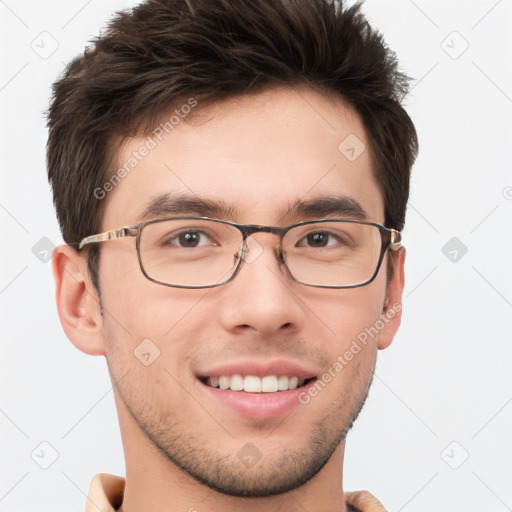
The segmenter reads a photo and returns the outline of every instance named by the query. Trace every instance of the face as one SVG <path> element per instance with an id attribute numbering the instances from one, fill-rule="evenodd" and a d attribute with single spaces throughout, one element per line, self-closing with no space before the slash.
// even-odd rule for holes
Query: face
<path id="1" fill-rule="evenodd" d="M 344 357 L 364 331 L 379 323 L 386 299 L 386 259 L 372 284 L 352 289 L 311 288 L 293 281 L 276 257 L 277 236 L 259 232 L 252 237 L 261 249 L 256 259 L 244 263 L 234 280 L 218 288 L 182 289 L 159 285 L 146 279 L 140 271 L 133 238 L 102 243 L 99 277 L 104 314 L 103 335 L 110 374 L 118 383 L 116 400 L 128 419 L 160 453 L 196 479 L 227 495 L 265 496 L 297 488 L 321 470 L 342 445 L 347 432 L 367 397 L 382 332 L 369 337 L 349 361 Z M 343 140 L 353 134 L 368 148 L 369 144 L 359 117 L 340 100 L 336 103 L 311 90 L 276 89 L 250 97 L 233 99 L 200 109 L 190 122 L 180 122 L 170 133 L 162 137 L 142 160 L 107 196 L 102 231 L 139 223 L 147 206 L 162 195 L 185 196 L 218 204 L 221 218 L 239 223 L 281 226 L 322 216 L 292 216 L 292 205 L 323 198 L 350 198 L 361 205 L 367 220 L 384 223 L 383 197 L 374 177 L 369 149 L 353 160 L 337 148 Z M 300 377 L 301 389 L 263 393 L 214 389 L 205 383 L 206 377 L 237 374 Z M 119 155 L 120 166 L 142 146 L 146 138 L 128 140 Z M 154 217 L 171 215 L 162 199 L 153 208 Z M 191 209 L 178 214 L 200 215 L 206 212 Z M 326 372 L 332 374 L 328 383 L 321 379 Z M 340 218 L 335 212 L 323 216 Z"/>

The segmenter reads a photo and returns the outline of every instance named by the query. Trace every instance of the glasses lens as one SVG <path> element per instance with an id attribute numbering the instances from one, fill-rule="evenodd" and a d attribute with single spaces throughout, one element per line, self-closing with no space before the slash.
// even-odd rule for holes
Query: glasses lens
<path id="1" fill-rule="evenodd" d="M 373 276 L 379 262 L 382 244 L 382 240 L 379 228 L 371 225 L 349 222 L 333 221 L 329 222 L 308 223 L 294 228 L 287 232 L 283 240 L 283 254 L 289 270 L 295 279 L 305 284 L 321 286 L 352 286 L 365 283 Z"/>
<path id="2" fill-rule="evenodd" d="M 237 255 L 242 242 L 242 235 L 235 227 L 217 221 L 194 219 L 173 219 L 147 224 L 142 231 L 140 241 L 140 257 L 143 268 L 148 277 L 163 283 L 180 286 L 202 287 L 220 284 L 229 279 L 234 271 L 238 260 Z"/>

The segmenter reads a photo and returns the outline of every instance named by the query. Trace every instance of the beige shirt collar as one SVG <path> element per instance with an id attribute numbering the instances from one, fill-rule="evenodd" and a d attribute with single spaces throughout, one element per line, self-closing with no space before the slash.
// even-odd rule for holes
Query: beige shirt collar
<path id="1" fill-rule="evenodd" d="M 125 479 L 121 477 L 109 474 L 97 474 L 92 480 L 88 497 L 86 504 L 86 512 L 114 512 L 120 507 L 122 503 L 125 484 Z M 384 507 L 372 494 L 367 491 L 358 491 L 345 493 L 348 510 L 354 512 L 387 512 Z"/>

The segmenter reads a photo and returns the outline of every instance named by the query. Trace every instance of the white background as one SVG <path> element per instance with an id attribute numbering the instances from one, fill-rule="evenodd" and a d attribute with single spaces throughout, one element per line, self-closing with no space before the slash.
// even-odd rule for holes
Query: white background
<path id="1" fill-rule="evenodd" d="M 414 169 L 405 240 L 408 251 L 403 323 L 392 347 L 380 353 L 374 384 L 364 410 L 348 438 L 344 482 L 346 490 L 369 489 L 392 511 L 512 511 L 512 340 L 510 329 L 512 314 L 512 141 L 511 0 L 414 0 L 368 0 L 363 10 L 399 56 L 401 68 L 416 79 L 406 106 L 419 131 L 420 155 Z M 45 172 L 45 115 L 52 83 L 65 66 L 100 29 L 113 11 L 136 4 L 127 0 L 22 1 L 0 0 L 1 66 L 0 72 L 1 138 L 0 221 L 2 225 L 0 291 L 1 339 L 0 376 L 0 511 L 83 510 L 91 477 L 100 471 L 124 475 L 124 460 L 111 387 L 104 359 L 83 355 L 66 339 L 57 317 L 50 263 L 42 263 L 32 251 L 44 236 L 56 245 L 61 242 Z M 449 246 L 444 252 L 458 251 L 455 263 L 444 254 L 443 247 L 455 236 L 460 248 Z M 37 465 L 52 462 L 52 449 L 39 443 L 48 442 L 59 456 L 47 470 Z M 55 53 L 42 59 L 35 50 L 48 51 L 58 44 Z M 463 256 L 460 243 L 468 248 Z"/>

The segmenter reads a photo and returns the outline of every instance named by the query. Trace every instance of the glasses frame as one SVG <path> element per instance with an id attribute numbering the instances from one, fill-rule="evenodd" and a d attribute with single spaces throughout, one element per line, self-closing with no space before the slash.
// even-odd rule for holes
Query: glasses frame
<path id="1" fill-rule="evenodd" d="M 357 288 L 368 285 L 374 280 L 378 273 L 387 250 L 395 250 L 401 247 L 402 233 L 392 228 L 388 228 L 378 223 L 369 221 L 348 219 L 323 219 L 303 221 L 282 227 L 248 224 L 237 224 L 231 221 L 199 216 L 171 216 L 167 217 L 151 219 L 132 226 L 128 226 L 89 236 L 84 238 L 80 242 L 70 245 L 77 245 L 78 253 L 88 244 L 120 239 L 127 237 L 136 237 L 136 250 L 140 268 L 144 276 L 149 280 L 158 284 L 178 288 L 195 289 L 212 288 L 224 285 L 233 280 L 240 270 L 246 251 L 246 242 L 249 236 L 261 232 L 273 234 L 279 236 L 279 243 L 277 255 L 278 259 L 285 267 L 289 275 L 294 281 L 307 286 L 322 288 L 339 289 Z M 234 227 L 242 233 L 242 243 L 241 250 L 235 255 L 238 260 L 231 275 L 221 282 L 210 285 L 184 285 L 172 284 L 153 278 L 146 273 L 142 261 L 140 251 L 140 241 L 142 232 L 145 226 L 170 220 L 202 220 L 211 221 Z M 330 222 L 339 222 L 368 225 L 378 228 L 381 236 L 381 249 L 375 271 L 367 281 L 353 285 L 319 285 L 302 282 L 294 277 L 287 265 L 282 250 L 282 241 L 287 232 L 296 227 L 311 224 L 320 224 Z"/>

